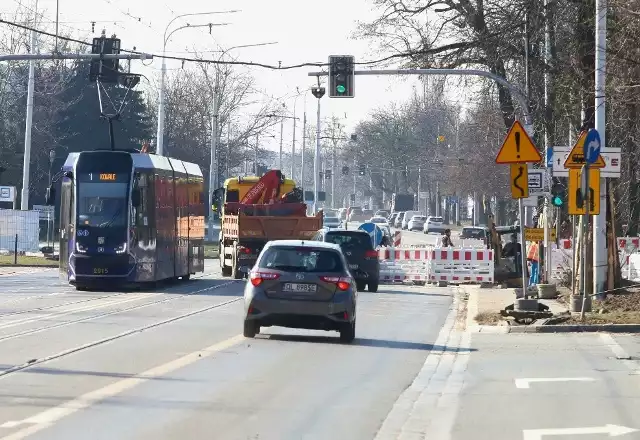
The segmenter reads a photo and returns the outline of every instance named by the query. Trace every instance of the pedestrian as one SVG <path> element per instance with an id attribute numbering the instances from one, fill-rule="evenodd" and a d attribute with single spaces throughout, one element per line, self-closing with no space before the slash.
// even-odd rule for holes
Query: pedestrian
<path id="1" fill-rule="evenodd" d="M 445 232 L 445 234 L 442 241 L 442 247 L 452 247 L 454 246 L 451 239 L 450 235 L 451 233 L 450 229 L 447 229 L 443 232 Z"/>
<path id="2" fill-rule="evenodd" d="M 509 258 L 513 257 L 514 263 L 514 268 L 516 273 L 521 274 L 521 258 L 522 248 L 521 244 L 517 241 L 518 237 L 517 234 L 512 234 L 510 242 L 506 244 L 502 250 L 502 258 Z"/>
<path id="3" fill-rule="evenodd" d="M 527 251 L 527 260 L 530 264 L 531 269 L 530 273 L 529 286 L 533 286 L 539 283 L 539 247 L 538 242 L 531 242 Z"/>

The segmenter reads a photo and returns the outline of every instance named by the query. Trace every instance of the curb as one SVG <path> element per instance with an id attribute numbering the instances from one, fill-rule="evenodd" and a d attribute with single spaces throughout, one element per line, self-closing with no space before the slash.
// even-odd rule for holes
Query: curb
<path id="1" fill-rule="evenodd" d="M 575 325 L 550 325 L 528 326 L 510 326 L 508 332 L 511 333 L 564 333 L 587 332 L 600 332 L 623 333 L 640 333 L 640 324 L 588 324 L 582 325 L 579 324 Z"/>

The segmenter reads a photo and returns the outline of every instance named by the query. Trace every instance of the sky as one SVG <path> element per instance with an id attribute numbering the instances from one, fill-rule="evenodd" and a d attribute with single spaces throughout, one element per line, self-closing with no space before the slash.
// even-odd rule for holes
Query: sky
<path id="1" fill-rule="evenodd" d="M 188 51 L 211 49 L 215 43 L 225 48 L 234 46 L 276 42 L 278 44 L 235 49 L 230 52 L 238 60 L 285 66 L 305 62 L 326 62 L 329 55 L 354 55 L 357 62 L 381 58 L 371 41 L 352 39 L 357 20 L 367 21 L 377 16 L 370 0 L 324 0 L 318 3 L 307 0 L 220 0 L 213 2 L 198 0 L 59 0 L 60 31 L 79 39 L 90 41 L 105 29 L 108 36 L 114 33 L 122 40 L 122 47 L 152 53 L 161 54 L 163 34 L 169 22 L 179 14 L 238 10 L 241 12 L 190 17 L 176 20 L 169 29 L 174 29 L 182 24 L 230 23 L 224 26 L 213 26 L 211 36 L 208 27 L 181 30 L 175 33 L 167 44 L 167 55 L 191 57 Z M 371 111 L 392 102 L 400 102 L 408 99 L 414 86 L 419 84 L 417 77 L 385 77 L 357 76 L 354 99 L 329 99 L 327 95 L 321 100 L 322 117 L 338 116 L 348 132 Z M 273 70 L 252 68 L 251 73 L 256 79 L 258 88 L 273 97 L 292 96 L 285 102 L 292 115 L 295 102 L 297 116 L 302 119 L 302 111 L 306 107 L 308 120 L 316 120 L 316 100 L 310 92 L 294 101 L 296 87 L 303 91 L 316 83 L 315 77 L 309 77 L 307 73 L 318 68 L 303 68 L 291 70 Z M 43 24 L 52 30 L 56 14 L 56 0 L 37 0 L 37 9 L 44 13 Z M 144 74 L 149 77 L 159 77 L 161 61 L 158 57 L 146 67 L 139 61 L 132 62 L 132 72 Z M 36 0 L 3 0 L 0 13 L 10 12 L 21 6 L 33 9 L 36 7 Z M 285 145 L 291 143 L 292 123 L 288 122 L 284 131 Z M 167 61 L 168 70 L 181 68 L 181 61 Z M 277 150 L 279 141 L 277 136 L 268 147 Z M 93 34 L 91 22 L 96 22 Z"/>

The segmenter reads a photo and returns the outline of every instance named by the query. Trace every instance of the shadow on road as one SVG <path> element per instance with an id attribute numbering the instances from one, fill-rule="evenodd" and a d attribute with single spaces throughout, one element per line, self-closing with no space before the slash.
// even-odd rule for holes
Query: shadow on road
<path id="1" fill-rule="evenodd" d="M 121 378 L 125 379 L 132 378 L 138 378 L 148 380 L 179 382 L 190 382 L 186 379 L 174 378 L 165 376 L 159 377 L 149 377 L 138 374 L 134 374 L 113 372 L 93 371 L 79 370 L 59 369 L 39 367 L 34 367 L 32 368 L 27 368 L 19 372 L 24 373 L 31 373 L 58 376 L 83 376 L 106 377 Z M 0 368 L 1 371 L 4 368 Z"/>
<path id="2" fill-rule="evenodd" d="M 381 289 L 376 293 L 379 294 L 404 295 L 424 296 L 429 297 L 451 297 L 451 294 L 439 293 L 426 293 L 414 291 L 406 290 L 401 291 L 399 290 L 391 290 Z"/>
<path id="3" fill-rule="evenodd" d="M 467 353 L 477 351 L 477 349 L 463 347 L 459 348 L 415 342 L 394 340 L 373 339 L 369 338 L 357 338 L 350 344 L 344 344 L 340 342 L 339 337 L 295 335 L 279 335 L 269 334 L 264 338 L 259 338 L 280 341 L 289 341 L 313 343 L 321 343 L 369 347 L 389 348 L 394 349 L 410 350 L 437 351 Z"/>

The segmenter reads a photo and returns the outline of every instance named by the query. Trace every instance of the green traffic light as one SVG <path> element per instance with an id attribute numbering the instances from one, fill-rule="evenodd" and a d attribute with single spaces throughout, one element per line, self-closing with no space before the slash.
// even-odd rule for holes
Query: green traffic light
<path id="1" fill-rule="evenodd" d="M 554 198 L 553 196 L 552 204 L 557 207 L 561 207 L 563 205 L 563 201 L 561 197 L 557 196 L 555 196 Z"/>
<path id="2" fill-rule="evenodd" d="M 346 87 L 343 85 L 338 85 L 336 88 L 337 92 L 341 94 L 346 92 Z"/>

